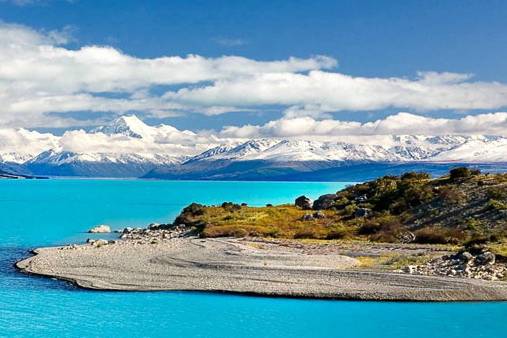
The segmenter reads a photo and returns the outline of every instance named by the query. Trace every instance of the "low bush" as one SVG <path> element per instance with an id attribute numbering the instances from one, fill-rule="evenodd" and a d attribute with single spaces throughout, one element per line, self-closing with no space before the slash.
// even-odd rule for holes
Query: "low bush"
<path id="1" fill-rule="evenodd" d="M 450 179 L 454 181 L 461 179 L 466 178 L 480 174 L 480 171 L 475 169 L 471 169 L 467 167 L 459 167 L 451 170 L 450 171 Z"/>
<path id="2" fill-rule="evenodd" d="M 505 202 L 494 199 L 492 199 L 488 201 L 487 205 L 489 210 L 502 211 L 507 210 L 507 203 Z"/>
<path id="3" fill-rule="evenodd" d="M 434 226 L 436 227 L 428 227 L 417 230 L 414 233 L 416 237 L 415 240 L 416 243 L 433 244 L 455 244 L 463 240 L 466 236 L 464 232 L 457 229 L 447 229 Z"/>

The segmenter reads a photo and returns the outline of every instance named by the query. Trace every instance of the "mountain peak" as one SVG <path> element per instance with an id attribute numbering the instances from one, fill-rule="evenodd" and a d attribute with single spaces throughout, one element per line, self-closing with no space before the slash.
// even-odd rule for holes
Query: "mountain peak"
<path id="1" fill-rule="evenodd" d="M 93 130 L 94 133 L 100 132 L 111 135 L 112 134 L 119 134 L 131 137 L 138 138 L 142 138 L 147 136 L 153 128 L 147 125 L 140 119 L 135 115 L 124 115 L 119 117 L 114 120 L 108 125 L 99 127 Z"/>

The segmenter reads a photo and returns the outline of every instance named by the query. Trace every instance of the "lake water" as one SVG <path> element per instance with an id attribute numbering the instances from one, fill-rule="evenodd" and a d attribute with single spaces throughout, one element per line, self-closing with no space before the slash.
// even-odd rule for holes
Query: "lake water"
<path id="1" fill-rule="evenodd" d="M 62 244 L 82 241 L 91 236 L 85 231 L 96 224 L 106 223 L 115 228 L 130 226 L 143 226 L 151 222 L 166 222 L 172 220 L 182 207 L 194 201 L 209 204 L 217 204 L 223 201 L 246 202 L 252 205 L 289 202 L 302 193 L 314 197 L 342 188 L 346 183 L 209 182 L 180 182 L 123 180 L 0 180 L 0 337 L 243 337 L 461 337 L 507 337 L 507 303 L 411 303 L 328 301 L 266 298 L 199 293 L 173 292 L 105 292 L 81 290 L 66 283 L 45 278 L 29 277 L 17 272 L 11 264 L 27 255 L 28 250 L 35 247 Z"/>

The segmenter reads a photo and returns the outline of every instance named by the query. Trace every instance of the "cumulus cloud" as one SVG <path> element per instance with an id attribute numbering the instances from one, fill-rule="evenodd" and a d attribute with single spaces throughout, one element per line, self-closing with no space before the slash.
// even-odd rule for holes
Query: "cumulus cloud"
<path id="1" fill-rule="evenodd" d="M 149 126 L 134 117 L 128 117 L 128 127 L 135 135 L 122 133 L 120 128 L 115 125 L 99 128 L 91 132 L 83 130 L 68 130 L 61 136 L 22 129 L 0 129 L 0 161 L 15 162 L 21 163 L 47 150 L 64 151 L 83 154 L 136 154 L 146 156 L 167 156 L 178 157 L 195 155 L 220 144 L 234 145 L 253 138 L 272 138 L 277 139 L 294 138 L 306 140 L 337 141 L 361 144 L 380 144 L 387 145 L 396 143 L 396 135 L 420 135 L 427 136 L 450 135 L 493 135 L 507 137 L 507 111 L 487 114 L 472 115 L 457 119 L 432 118 L 408 113 L 400 113 L 375 121 L 363 123 L 329 119 L 319 120 L 309 117 L 285 118 L 269 122 L 263 125 L 249 125 L 238 127 L 229 126 L 218 132 L 208 131 L 194 132 L 186 130 L 179 130 L 169 125 Z"/>
<path id="2" fill-rule="evenodd" d="M 236 56 L 226 56 L 215 58 L 206 58 L 198 55 L 178 56 L 169 56 L 147 59 L 138 58 L 127 55 L 116 49 L 106 46 L 84 46 L 76 50 L 65 48 L 64 44 L 69 41 L 68 30 L 44 32 L 39 32 L 24 26 L 2 23 L 0 27 L 0 100 L 2 104 L 0 120 L 3 124 L 11 124 L 27 115 L 25 122 L 32 124 L 45 121 L 42 117 L 45 113 L 52 112 L 85 111 L 118 112 L 141 110 L 148 112 L 157 112 L 160 116 L 165 111 L 174 113 L 175 108 L 185 111 L 201 111 L 213 114 L 236 109 L 220 104 L 215 107 L 184 106 L 160 96 L 146 95 L 139 97 L 139 93 L 156 86 L 184 85 L 194 85 L 229 78 L 249 77 L 253 74 L 306 72 L 310 70 L 333 68 L 336 64 L 336 60 L 325 56 L 317 56 L 306 59 L 293 58 L 277 61 L 258 61 Z M 113 99 L 100 94 L 112 92 L 123 94 L 122 98 Z"/>
<path id="3" fill-rule="evenodd" d="M 0 161 L 21 162 L 38 154 L 43 151 L 56 147 L 58 144 L 58 137 L 48 133 L 41 133 L 24 129 L 0 129 Z"/>
<path id="4" fill-rule="evenodd" d="M 184 88 L 172 93 L 167 93 L 166 97 L 183 104 L 210 105 L 224 104 L 234 106 L 272 105 L 276 104 L 292 107 L 290 111 L 309 111 L 313 114 L 321 112 L 331 112 L 343 110 L 368 111 L 397 107 L 425 111 L 447 109 L 460 110 L 483 109 L 495 109 L 507 105 L 507 86 L 499 83 L 471 82 L 464 82 L 468 75 L 445 73 L 441 74 L 431 73 L 412 80 L 401 78 L 370 78 L 356 77 L 314 69 L 307 74 L 291 73 L 272 73 L 258 74 L 248 77 L 219 80 L 208 86 L 197 88 Z"/>
<path id="5" fill-rule="evenodd" d="M 402 112 L 379 120 L 364 123 L 344 121 L 329 119 L 319 120 L 309 117 L 285 118 L 268 122 L 263 125 L 247 125 L 239 127 L 233 126 L 225 127 L 220 134 L 224 137 L 252 138 L 261 137 L 315 137 L 330 138 L 354 136 L 397 135 L 405 135 L 409 134 L 418 135 L 474 135 L 472 134 L 507 136 L 507 112 L 501 112 L 466 116 L 459 119 L 434 118 Z"/>
<path id="6" fill-rule="evenodd" d="M 0 161 L 21 163 L 36 156 L 42 152 L 49 150 L 69 152 L 84 154 L 119 154 L 159 155 L 176 157 L 194 155 L 222 142 L 230 142 L 225 139 L 220 139 L 215 135 L 206 132 L 196 133 L 186 130 L 180 130 L 168 125 L 163 125 L 155 127 L 149 126 L 134 117 L 128 117 L 132 122 L 128 127 L 140 136 L 135 137 L 116 132 L 114 127 L 105 127 L 101 130 L 86 131 L 81 129 L 67 131 L 61 136 L 56 136 L 50 133 L 41 133 L 24 129 L 4 128 L 0 129 Z"/>
<path id="7" fill-rule="evenodd" d="M 328 56 L 315 56 L 304 59 L 293 58 L 271 61 L 259 61 L 237 56 L 210 58 L 197 55 L 177 56 L 163 56 L 155 58 L 137 58 L 112 47 L 91 45 L 73 49 L 66 45 L 72 38 L 71 29 L 41 32 L 25 26 L 0 23 L 0 125 L 33 127 L 38 126 L 73 126 L 77 121 L 71 118 L 70 112 L 90 111 L 117 114 L 136 111 L 159 118 L 190 113 L 215 115 L 233 112 L 261 110 L 272 105 L 282 107 L 287 121 L 307 117 L 324 119 L 321 123 L 328 123 L 331 113 L 346 110 L 359 112 L 391 108 L 407 109 L 411 111 L 497 109 L 507 106 L 507 85 L 502 83 L 474 81 L 471 74 L 421 72 L 414 78 L 380 78 L 351 76 L 334 71 L 338 61 Z"/>

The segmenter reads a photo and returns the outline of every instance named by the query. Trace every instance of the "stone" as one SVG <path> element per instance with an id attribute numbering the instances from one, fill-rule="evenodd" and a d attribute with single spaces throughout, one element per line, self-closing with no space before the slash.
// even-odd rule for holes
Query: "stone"
<path id="1" fill-rule="evenodd" d="M 368 217 L 368 214 L 369 216 L 371 210 L 366 208 L 359 208 L 355 211 L 354 216 L 357 217 Z"/>
<path id="2" fill-rule="evenodd" d="M 482 265 L 492 265 L 494 264 L 496 260 L 496 256 L 492 253 L 490 252 L 484 252 L 484 253 L 477 256 L 476 259 L 477 263 L 478 263 Z"/>
<path id="3" fill-rule="evenodd" d="M 460 259 L 465 262 L 470 262 L 474 258 L 472 254 L 466 251 L 465 251 L 463 252 L 459 255 L 459 257 Z"/>
<path id="4" fill-rule="evenodd" d="M 162 226 L 158 223 L 151 223 L 150 225 L 149 223 L 148 229 L 151 230 L 155 230 L 160 228 Z"/>
<path id="5" fill-rule="evenodd" d="M 111 228 L 107 225 L 99 225 L 97 226 L 92 228 L 87 232 L 92 233 L 109 233 L 111 232 Z"/>
<path id="6" fill-rule="evenodd" d="M 319 197 L 313 204 L 313 209 L 316 210 L 330 209 L 331 208 L 335 205 L 335 200 L 339 197 L 335 194 L 327 194 Z"/>
<path id="7" fill-rule="evenodd" d="M 416 236 L 413 232 L 407 231 L 403 232 L 398 236 L 398 237 L 401 243 L 410 243 L 416 240 Z"/>
<path id="8" fill-rule="evenodd" d="M 318 211 L 314 213 L 313 212 L 313 217 L 317 219 L 321 219 L 326 218 L 326 216 L 322 211 Z"/>
<path id="9" fill-rule="evenodd" d="M 362 203 L 367 201 L 368 199 L 368 197 L 364 194 L 362 195 L 357 197 L 356 200 L 357 202 Z"/>
<path id="10" fill-rule="evenodd" d="M 310 221 L 314 220 L 314 216 L 311 214 L 305 214 L 302 218 L 303 221 Z"/>
<path id="11" fill-rule="evenodd" d="M 95 247 L 100 247 L 109 244 L 109 242 L 108 240 L 100 239 L 97 240 L 89 239 L 86 242 Z"/>
<path id="12" fill-rule="evenodd" d="M 295 203 L 296 206 L 304 210 L 311 210 L 313 205 L 313 203 L 311 199 L 303 195 L 296 198 Z"/>
<path id="13" fill-rule="evenodd" d="M 405 267 L 402 270 L 407 273 L 412 274 L 416 273 L 417 271 L 417 266 L 413 265 L 409 265 Z"/>

